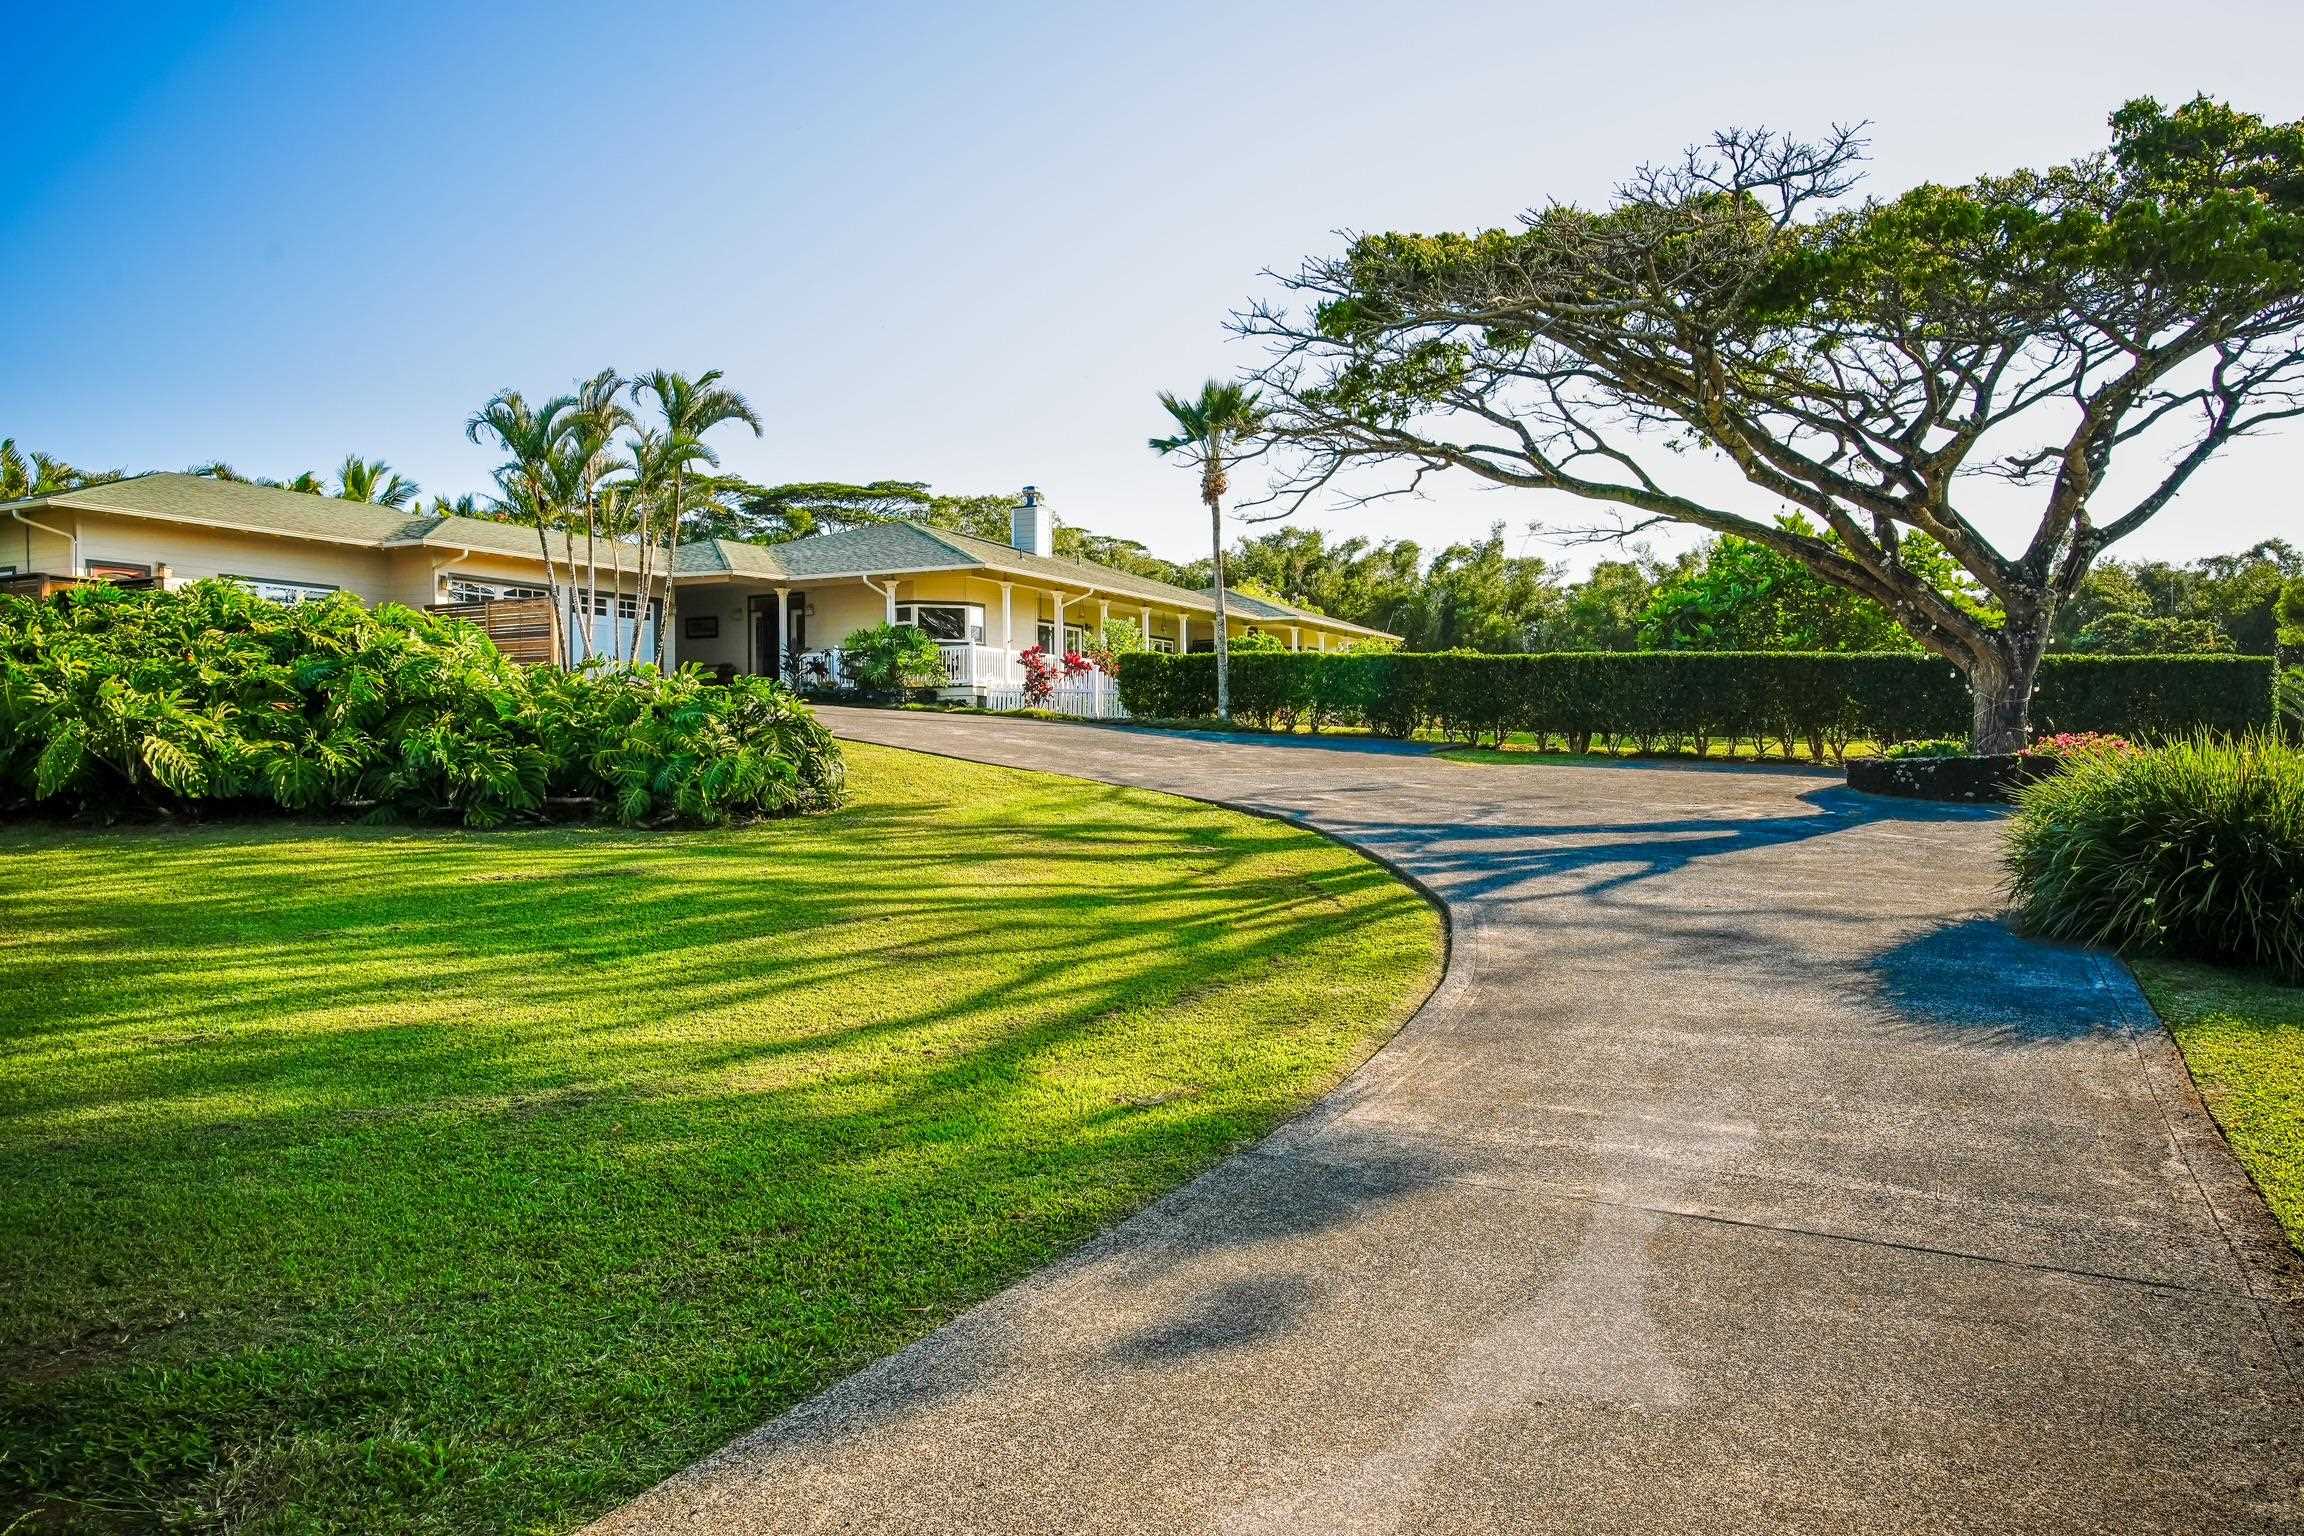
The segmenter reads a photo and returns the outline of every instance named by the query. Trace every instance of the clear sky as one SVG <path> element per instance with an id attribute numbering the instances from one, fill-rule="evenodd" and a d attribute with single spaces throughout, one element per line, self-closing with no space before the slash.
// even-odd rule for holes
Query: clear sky
<path id="1" fill-rule="evenodd" d="M 0 434 L 84 464 L 169 469 L 212 458 L 273 476 L 378 455 L 434 491 L 484 490 L 492 456 L 462 439 L 463 419 L 499 386 L 549 393 L 600 367 L 722 368 L 764 414 L 767 437 L 723 440 L 728 465 L 758 480 L 916 478 L 955 492 L 1042 485 L 1064 518 L 1186 558 L 1205 547 L 1190 478 L 1144 448 L 1161 421 L 1153 394 L 1250 361 L 1222 324 L 1267 268 L 1331 246 L 1338 228 L 1494 226 L 1547 197 L 1598 202 L 1627 170 L 1730 123 L 1808 130 L 1869 118 L 1876 190 L 2065 158 L 2103 143 L 2105 113 L 2127 96 L 2210 93 L 2282 119 L 2304 115 L 2304 5 L 2284 4 L 1577 4 L 1041 5 L 119 4 L 4 0 L 11 66 L 0 150 Z M 2240 444 L 2130 549 L 2181 559 L 2304 528 L 2304 431 Z M 1588 517 L 1575 502 L 1460 486 L 1307 519 L 1340 532 L 1441 543 L 1504 522 Z"/>

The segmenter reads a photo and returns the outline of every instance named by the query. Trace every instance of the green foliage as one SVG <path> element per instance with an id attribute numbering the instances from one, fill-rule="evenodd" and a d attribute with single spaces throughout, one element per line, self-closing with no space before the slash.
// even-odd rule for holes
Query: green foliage
<path id="1" fill-rule="evenodd" d="M 2182 565 L 2162 561 L 2106 562 L 2091 572 L 2057 616 L 2054 638 L 2061 648 L 2100 654 L 2219 652 L 2270 654 L 2279 644 L 2283 624 L 2304 624 L 2304 611 L 2294 621 L 2280 618 L 2280 605 L 2289 586 L 2304 584 L 2304 554 L 2284 540 L 2268 539 L 2239 552 L 2208 557 Z"/>
<path id="2" fill-rule="evenodd" d="M 2194 618 L 2166 618 L 2125 612 L 2108 614 L 2092 622 L 2074 637 L 2071 648 L 2077 653 L 2104 655 L 2169 654 L 2224 654 L 2234 650 L 2232 639 L 2212 621 Z"/>
<path id="3" fill-rule="evenodd" d="M 2016 913 L 2028 931 L 2139 953 L 2155 953 L 2269 967 L 2289 981 L 2304 981 L 2304 751 L 2260 733 L 2234 741 L 2198 737 L 2131 753 L 2095 752 L 2068 757 L 2061 772 L 2020 790 L 2006 853 Z"/>
<path id="4" fill-rule="evenodd" d="M 1823 758 L 1841 756 L 1849 743 L 1952 736 L 1972 717 L 1968 687 L 1950 663 L 1922 654 L 1671 652 L 1576 652 L 1529 655 L 1285 652 L 1239 660 L 1233 682 L 1235 716 L 1246 723 L 1284 729 L 1299 723 L 1359 725 L 1395 737 L 1430 728 L 1449 739 L 1475 744 L 1524 733 L 1581 752 L 1593 745 L 1708 750 L 1711 744 L 1750 742 Z M 2201 729 L 2231 733 L 2263 728 L 2271 714 L 2270 663 L 2260 657 L 2051 658 L 2044 664 L 2035 717 L 2046 731 L 2109 731 L 2162 739 Z M 1213 712 L 1213 657 L 1147 653 L 1120 658 L 1121 699 L 1132 714 L 1149 718 L 1200 718 Z"/>
<path id="5" fill-rule="evenodd" d="M 1919 649 L 1881 605 L 1817 574 L 1808 564 L 1769 546 L 1733 535 L 1708 541 L 1696 560 L 1660 581 L 1642 621 L 1640 644 L 1651 649 L 1854 652 Z M 1975 608 L 1973 586 L 1942 547 L 1923 534 L 1913 534 L 1900 543 L 1901 563 L 1957 603 Z M 1784 530 L 1843 549 L 1837 537 L 1795 512 L 1777 519 Z"/>
<path id="6" fill-rule="evenodd" d="M 1964 738 L 1947 737 L 1897 742 L 1885 748 L 1881 755 L 1890 759 L 1931 759 L 1961 757 L 1972 751 L 1972 744 Z"/>
<path id="7" fill-rule="evenodd" d="M 2231 736 L 2264 728 L 2273 717 L 2273 668 L 2269 658 L 2241 656 L 2050 656 L 2043 665 L 2032 715 L 2038 733 L 2114 732 L 2164 741 L 2202 730 Z"/>
<path id="8" fill-rule="evenodd" d="M 761 678 L 715 688 L 696 673 L 528 670 L 509 662 L 476 627 L 392 604 L 370 611 L 349 595 L 283 608 L 227 583 L 203 583 L 174 593 L 83 587 L 47 603 L 0 597 L 0 807 L 111 815 L 129 811 L 183 812 L 200 806 L 452 818 L 480 828 L 541 815 L 549 799 L 592 804 L 625 823 L 700 822 L 828 808 L 841 798 L 838 747 L 793 696 Z"/>
<path id="9" fill-rule="evenodd" d="M 2285 582 L 2276 605 L 2276 641 L 2284 649 L 2304 650 L 2304 576 L 2297 576 Z"/>
<path id="10" fill-rule="evenodd" d="M 864 692 L 890 695 L 908 688 L 931 686 L 944 682 L 945 674 L 941 652 L 935 640 L 916 626 L 881 624 L 852 631 L 841 644 L 843 670 Z"/>

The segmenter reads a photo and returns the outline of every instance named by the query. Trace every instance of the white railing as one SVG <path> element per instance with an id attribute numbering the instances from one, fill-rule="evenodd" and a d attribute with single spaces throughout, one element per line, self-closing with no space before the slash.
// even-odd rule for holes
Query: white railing
<path id="1" fill-rule="evenodd" d="M 981 686 L 997 686 L 1006 682 L 1006 653 L 997 648 L 961 641 L 941 642 L 937 643 L 943 661 L 947 688 L 973 688 Z"/>
<path id="2" fill-rule="evenodd" d="M 1122 720 L 1131 718 L 1120 700 L 1117 684 L 1103 673 L 1091 673 L 1087 677 L 1055 687 L 1044 701 L 1030 701 L 1021 686 L 994 686 L 983 690 L 985 707 L 996 710 L 1039 708 L 1081 719 Z"/>

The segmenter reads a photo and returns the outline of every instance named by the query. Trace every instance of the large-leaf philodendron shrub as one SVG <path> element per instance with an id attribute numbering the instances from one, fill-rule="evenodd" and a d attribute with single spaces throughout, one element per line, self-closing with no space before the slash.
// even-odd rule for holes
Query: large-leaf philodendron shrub
<path id="1" fill-rule="evenodd" d="M 477 827 L 541 815 L 553 801 L 630 823 L 710 822 L 828 808 L 841 800 L 844 768 L 835 742 L 798 699 L 765 678 L 714 687 L 696 672 L 525 669 L 507 660 L 477 627 L 390 603 L 371 610 L 347 594 L 286 608 L 220 582 L 164 593 L 88 586 L 46 602 L 0 597 L 0 808 L 65 813 L 181 812 L 201 806 L 456 819 Z"/>

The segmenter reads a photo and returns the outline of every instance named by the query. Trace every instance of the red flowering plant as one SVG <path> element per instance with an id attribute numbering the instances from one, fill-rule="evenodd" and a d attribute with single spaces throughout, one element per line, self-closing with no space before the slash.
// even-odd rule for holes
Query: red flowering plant
<path id="1" fill-rule="evenodd" d="M 1024 696 L 1027 707 L 1045 707 L 1059 682 L 1075 681 L 1090 671 L 1092 665 L 1087 658 L 1075 652 L 1066 652 L 1060 660 L 1051 660 L 1043 646 L 1037 644 L 1020 653 L 1018 660 L 1024 672 Z"/>
<path id="2" fill-rule="evenodd" d="M 2023 749 L 2020 755 L 2029 759 L 2059 762 L 2095 754 L 2126 756 L 2136 754 L 2140 749 L 2125 738 L 2115 734 L 2096 732 L 2066 732 L 2040 738 Z"/>

